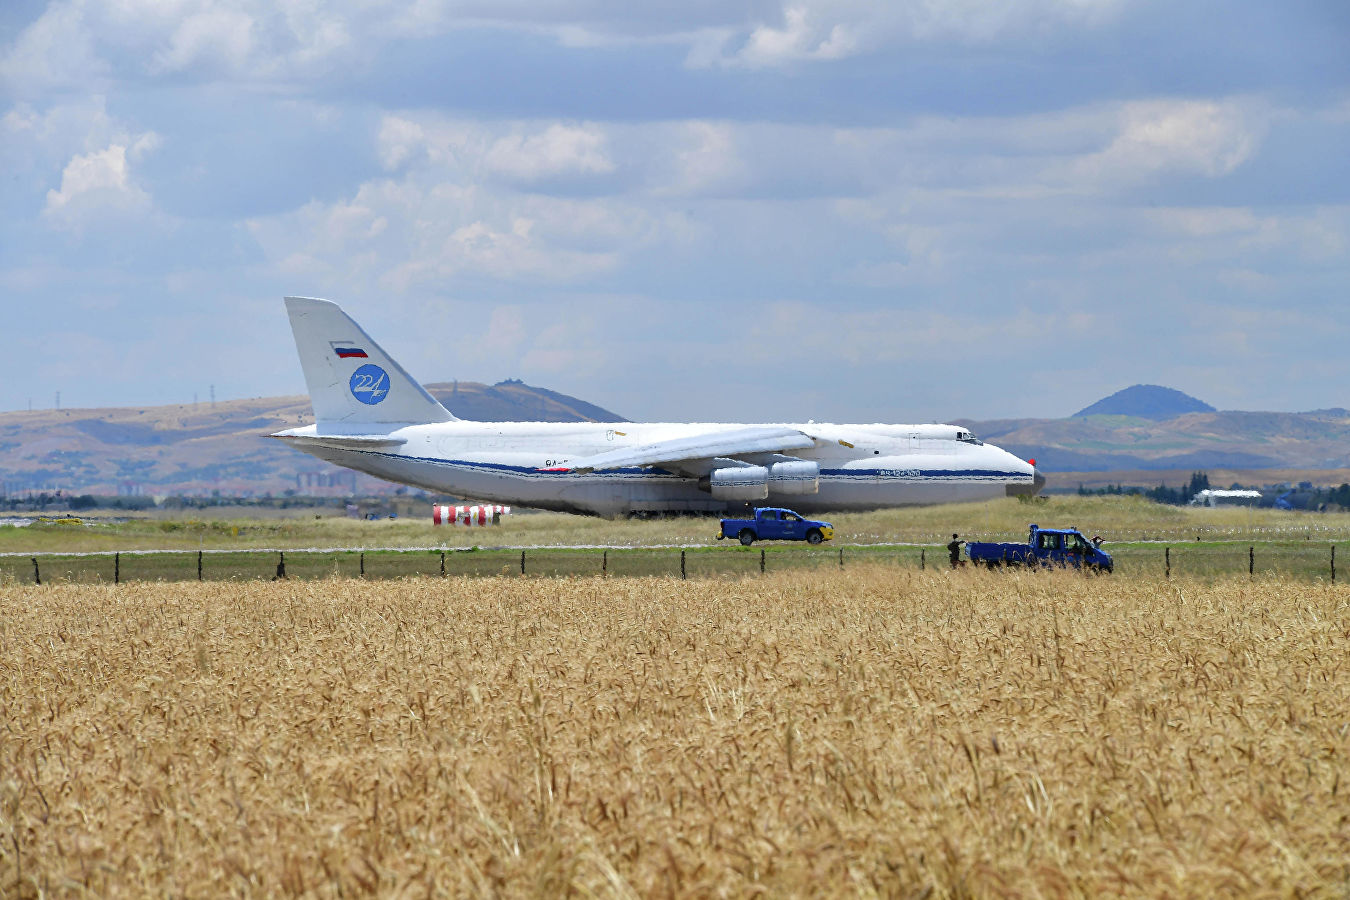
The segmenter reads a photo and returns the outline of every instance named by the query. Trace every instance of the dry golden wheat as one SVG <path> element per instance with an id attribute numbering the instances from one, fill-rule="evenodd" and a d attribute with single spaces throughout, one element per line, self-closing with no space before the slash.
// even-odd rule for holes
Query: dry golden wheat
<path id="1" fill-rule="evenodd" d="M 0 587 L 0 895 L 597 895 L 606 896 L 844 894 L 900 896 L 1342 895 L 1350 881 L 1350 589 L 1276 581 L 1200 583 L 1087 579 L 1068 573 L 1017 574 L 856 568 L 731 580 L 495 579 Z"/>

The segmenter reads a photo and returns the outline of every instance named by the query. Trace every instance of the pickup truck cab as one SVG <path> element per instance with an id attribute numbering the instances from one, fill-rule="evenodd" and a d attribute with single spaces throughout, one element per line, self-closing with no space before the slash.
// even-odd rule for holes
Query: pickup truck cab
<path id="1" fill-rule="evenodd" d="M 817 544 L 833 538 L 834 530 L 831 523 L 806 519 L 792 510 L 781 508 L 756 508 L 753 519 L 722 519 L 718 539 L 737 538 L 742 545 L 748 546 L 757 540 L 804 540 L 811 544 Z"/>
<path id="2" fill-rule="evenodd" d="M 1044 529 L 1032 523 L 1029 527 L 1029 536 L 1027 544 L 983 542 L 971 542 L 966 545 L 967 553 L 972 562 L 990 567 L 1019 565 L 1048 567 L 1054 565 L 1109 573 L 1113 571 L 1113 558 L 1095 543 L 1087 539 L 1076 528 L 1064 529 Z"/>

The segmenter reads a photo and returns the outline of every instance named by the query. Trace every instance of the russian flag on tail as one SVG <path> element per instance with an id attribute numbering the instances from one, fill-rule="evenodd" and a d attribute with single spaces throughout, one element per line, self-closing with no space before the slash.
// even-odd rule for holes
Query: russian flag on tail
<path id="1" fill-rule="evenodd" d="M 356 358 L 368 358 L 367 354 L 363 349 L 347 347 L 335 347 L 335 352 L 338 357 L 343 359 Z"/>

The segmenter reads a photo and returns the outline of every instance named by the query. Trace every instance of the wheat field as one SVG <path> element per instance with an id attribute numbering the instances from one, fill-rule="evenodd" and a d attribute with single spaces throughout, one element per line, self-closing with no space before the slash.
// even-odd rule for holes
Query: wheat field
<path id="1" fill-rule="evenodd" d="M 0 586 L 0 896 L 784 896 L 1345 896 L 1350 875 L 1350 589 L 1302 582 L 1091 579 L 1067 573 L 905 570 L 864 566 L 701 581 L 643 578 L 418 578 L 372 583 L 351 579 L 269 583 Z"/>

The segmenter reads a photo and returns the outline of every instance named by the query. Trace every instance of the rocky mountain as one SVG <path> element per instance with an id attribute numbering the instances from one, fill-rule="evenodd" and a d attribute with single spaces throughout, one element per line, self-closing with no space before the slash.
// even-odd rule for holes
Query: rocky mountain
<path id="1" fill-rule="evenodd" d="M 103 494 L 280 494 L 288 490 L 308 494 L 392 491 L 387 483 L 334 467 L 265 437 L 269 433 L 313 422 L 308 396 L 293 396 L 141 408 L 74 409 L 0 413 L 0 495 L 42 490 Z M 471 382 L 431 383 L 425 387 L 456 416 L 481 421 L 627 421 L 611 411 L 557 392 L 510 381 L 492 385 Z"/>

